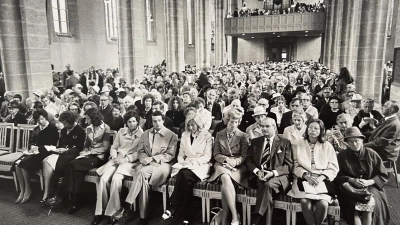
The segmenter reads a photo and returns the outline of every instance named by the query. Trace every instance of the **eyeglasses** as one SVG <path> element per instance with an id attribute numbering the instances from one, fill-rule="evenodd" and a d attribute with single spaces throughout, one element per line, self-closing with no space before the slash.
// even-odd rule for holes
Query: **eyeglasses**
<path id="1" fill-rule="evenodd" d="M 299 99 L 302 101 L 310 101 L 310 99 Z"/>
<path id="2" fill-rule="evenodd" d="M 100 101 L 107 101 L 109 99 L 100 99 Z"/>

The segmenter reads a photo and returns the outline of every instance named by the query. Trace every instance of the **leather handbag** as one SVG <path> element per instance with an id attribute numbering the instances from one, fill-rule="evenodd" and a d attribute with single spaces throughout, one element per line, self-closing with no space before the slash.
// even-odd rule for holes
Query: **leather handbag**
<path id="1" fill-rule="evenodd" d="M 359 188 L 357 188 L 353 186 L 348 182 L 345 182 L 340 186 L 340 190 L 349 197 L 358 202 L 365 204 L 369 202 L 371 198 L 372 194 L 372 193 L 368 191 L 367 187 Z"/>

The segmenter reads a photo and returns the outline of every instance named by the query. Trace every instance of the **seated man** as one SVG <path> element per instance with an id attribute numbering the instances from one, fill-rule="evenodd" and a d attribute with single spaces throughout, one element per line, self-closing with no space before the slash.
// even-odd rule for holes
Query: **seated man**
<path id="1" fill-rule="evenodd" d="M 260 126 L 263 136 L 256 138 L 251 141 L 251 147 L 249 148 L 247 162 L 246 161 L 247 167 L 251 174 L 249 178 L 249 183 L 251 187 L 257 189 L 255 212 L 253 214 L 251 220 L 251 225 L 257 225 L 261 217 L 267 212 L 267 225 L 271 224 L 273 205 L 272 194 L 280 193 L 283 189 L 284 193 L 290 188 L 289 175 L 290 171 L 292 171 L 293 161 L 291 146 L 291 142 L 280 135 L 276 135 L 276 124 L 274 120 L 270 118 L 265 118 L 260 122 Z"/>
<path id="2" fill-rule="evenodd" d="M 376 121 L 380 121 L 383 118 L 381 114 L 377 110 L 373 110 L 374 106 L 374 100 L 372 99 L 365 99 L 363 100 L 362 101 L 362 108 L 354 118 L 353 125 L 353 126 L 357 126 L 364 135 L 368 132 L 372 131 L 374 126 L 376 125 Z M 369 118 L 372 118 L 376 120 L 372 120 Z"/>
<path id="3" fill-rule="evenodd" d="M 155 111 L 152 115 L 153 128 L 145 131 L 140 139 L 137 151 L 138 151 L 138 159 L 140 163 L 136 168 L 135 178 L 130 188 L 126 201 L 127 203 L 132 204 L 139 197 L 140 220 L 139 224 L 147 224 L 149 199 L 149 192 L 150 185 L 158 186 L 164 183 L 170 174 L 171 170 L 171 162 L 175 157 L 177 141 L 177 136 L 163 125 L 164 121 L 164 117 L 160 111 Z M 120 220 L 127 215 L 129 208 L 121 208 L 113 216 L 115 220 Z"/>
<path id="4" fill-rule="evenodd" d="M 254 114 L 252 115 L 254 118 L 256 122 L 248 127 L 246 130 L 246 134 L 247 134 L 250 140 L 251 140 L 258 137 L 263 136 L 263 135 L 260 128 L 260 123 L 265 117 L 266 119 L 266 114 L 265 110 L 262 106 L 258 106 L 254 108 Z"/>
<path id="5" fill-rule="evenodd" d="M 152 112 L 148 113 L 146 116 L 146 122 L 144 126 L 144 130 L 147 130 L 152 128 L 153 127 L 152 120 L 152 115 L 155 113 L 153 112 L 159 111 L 163 114 L 164 122 L 163 126 L 172 131 L 173 127 L 173 122 L 170 118 L 165 116 L 164 113 L 164 103 L 160 101 L 155 101 L 152 105 L 152 109 L 151 107 Z"/>
<path id="6" fill-rule="evenodd" d="M 397 114 L 399 110 L 399 105 L 397 101 L 392 100 L 385 103 L 382 108 L 382 112 L 385 120 L 378 124 L 377 127 L 370 132 L 366 134 L 368 138 L 367 143 L 363 146 L 371 148 L 377 152 L 384 162 L 388 160 L 395 161 L 399 155 L 400 145 L 400 122 Z"/>

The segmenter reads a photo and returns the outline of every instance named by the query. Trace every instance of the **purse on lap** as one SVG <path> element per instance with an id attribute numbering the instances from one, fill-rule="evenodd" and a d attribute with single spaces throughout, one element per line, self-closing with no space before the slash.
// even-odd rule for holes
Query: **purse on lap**
<path id="1" fill-rule="evenodd" d="M 357 188 L 352 186 L 349 182 L 345 182 L 340 186 L 340 190 L 349 197 L 358 202 L 365 204 L 369 202 L 371 198 L 372 194 L 372 193 L 368 191 L 367 187 L 361 188 Z"/>

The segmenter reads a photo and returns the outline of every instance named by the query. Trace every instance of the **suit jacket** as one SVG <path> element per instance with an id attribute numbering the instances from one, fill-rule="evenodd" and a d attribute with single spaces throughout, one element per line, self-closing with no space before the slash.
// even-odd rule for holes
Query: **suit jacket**
<path id="1" fill-rule="evenodd" d="M 399 155 L 400 145 L 400 123 L 399 119 L 397 115 L 386 120 L 376 128 L 369 133 L 368 142 L 363 146 L 371 148 L 379 153 L 383 160 L 390 160 L 395 161 Z"/>
<path id="2" fill-rule="evenodd" d="M 58 148 L 68 148 L 68 151 L 65 153 L 60 155 L 58 160 L 57 161 L 55 170 L 58 172 L 63 171 L 68 162 L 76 158 L 83 149 L 85 138 L 85 130 L 81 127 L 77 124 L 68 134 L 66 128 L 63 128 L 60 133 L 60 137 L 58 145 Z"/>
<path id="3" fill-rule="evenodd" d="M 5 122 L 10 123 L 14 123 L 14 126 L 17 126 L 19 124 L 26 124 L 27 122 L 25 115 L 21 114 L 23 113 L 17 112 L 17 113 L 13 119 L 10 113 L 7 117 L 6 116 Z"/>
<path id="4" fill-rule="evenodd" d="M 217 120 L 221 120 L 222 118 L 222 112 L 221 107 L 215 100 L 212 105 L 211 113 L 214 118 L 212 119 Z M 205 106 L 208 111 L 208 107 L 206 102 L 206 106 Z"/>
<path id="5" fill-rule="evenodd" d="M 270 160 L 270 164 L 268 170 L 275 170 L 279 175 L 277 178 L 281 181 L 284 191 L 289 187 L 289 182 L 288 178 L 292 170 L 293 166 L 293 162 L 292 149 L 290 141 L 284 138 L 280 135 L 275 135 L 272 143 L 272 147 L 270 150 L 271 155 Z M 265 137 L 263 136 L 254 139 L 251 141 L 251 145 L 246 162 L 247 167 L 251 174 L 249 178 L 250 180 L 255 179 L 259 179 L 257 177 L 253 172 L 255 168 L 261 169 L 262 160 L 262 156 L 264 149 L 265 141 Z"/>
<path id="6" fill-rule="evenodd" d="M 102 113 L 104 120 L 103 118 L 103 122 L 109 126 L 110 128 L 112 123 L 113 118 L 112 113 L 112 108 L 110 104 L 109 103 L 105 109 L 104 110 L 102 106 L 98 107 L 100 108 L 101 115 Z"/>
<path id="7" fill-rule="evenodd" d="M 278 133 L 282 135 L 286 127 L 293 125 L 292 117 L 293 111 L 291 111 L 284 113 L 282 116 L 280 127 L 278 129 Z M 312 116 L 310 114 L 306 113 L 307 119 L 306 123 L 307 125 L 312 118 Z"/>
<path id="8" fill-rule="evenodd" d="M 242 132 L 238 129 L 235 130 L 235 134 L 232 139 L 230 143 L 228 141 L 226 129 L 225 129 L 217 133 L 214 146 L 214 156 L 215 160 L 223 164 L 227 158 L 232 158 L 236 160 L 236 163 L 232 166 L 236 167 L 240 165 L 244 164 L 247 157 L 247 153 L 249 144 L 246 134 Z"/>
<path id="9" fill-rule="evenodd" d="M 363 109 L 362 108 L 354 118 L 353 122 L 353 126 L 355 126 L 359 128 L 362 133 L 364 133 L 369 132 L 373 130 L 370 126 L 371 125 L 367 124 L 361 128 L 360 129 L 359 125 L 364 117 L 369 117 L 370 115 L 365 113 Z M 379 121 L 384 117 L 376 110 L 371 110 L 372 117 Z"/>
<path id="10" fill-rule="evenodd" d="M 171 163 L 175 157 L 177 144 L 177 137 L 175 133 L 164 127 L 163 127 L 159 133 L 162 139 L 158 141 L 153 143 L 153 146 L 150 146 L 150 140 L 149 138 L 150 132 L 154 132 L 154 128 L 145 131 L 141 137 L 139 142 L 138 149 L 138 159 L 141 160 L 149 157 L 153 158 L 153 160 L 162 166 L 158 169 L 154 169 L 152 175 L 150 179 L 149 184 L 158 186 L 164 183 L 170 174 L 171 168 L 170 162 Z M 136 168 L 139 170 L 145 166 L 140 165 Z"/>

